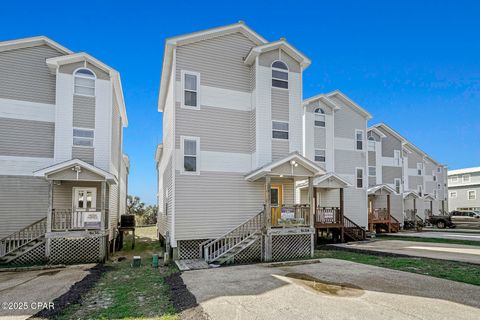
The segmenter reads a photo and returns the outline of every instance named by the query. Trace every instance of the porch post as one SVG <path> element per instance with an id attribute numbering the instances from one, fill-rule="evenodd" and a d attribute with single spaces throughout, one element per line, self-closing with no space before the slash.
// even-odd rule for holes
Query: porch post
<path id="1" fill-rule="evenodd" d="M 413 211 L 414 226 L 415 230 L 417 229 L 417 225 L 416 212 L 416 200 L 414 197 L 413 202 L 413 209 L 414 213 Z"/>
<path id="2" fill-rule="evenodd" d="M 106 206 L 106 183 L 107 182 L 103 181 L 101 183 L 101 210 L 102 214 L 101 221 L 101 229 L 104 230 L 105 230 L 105 226 L 106 214 L 105 210 Z"/>
<path id="3" fill-rule="evenodd" d="M 433 215 L 433 200 L 431 200 L 430 203 L 430 215 Z"/>
<path id="4" fill-rule="evenodd" d="M 310 207 L 310 227 L 313 227 L 314 225 L 314 211 L 313 192 L 314 188 L 313 187 L 313 179 L 314 178 L 310 177 L 308 179 L 308 200 Z"/>
<path id="5" fill-rule="evenodd" d="M 390 203 L 390 194 L 387 194 L 387 205 L 388 221 L 388 231 L 390 234 L 391 230 L 391 225 L 390 220 L 391 222 L 390 218 L 391 214 L 390 209 L 391 211 L 390 206 L 391 208 Z"/>
<path id="6" fill-rule="evenodd" d="M 48 200 L 47 223 L 46 230 L 47 234 L 52 232 L 52 220 L 53 198 L 53 181 L 49 179 L 48 184 Z M 51 239 L 50 237 L 46 237 L 45 251 L 45 255 L 46 261 L 49 261 L 51 250 Z"/>
<path id="7" fill-rule="evenodd" d="M 268 174 L 265 178 L 265 224 L 267 228 L 271 228 L 271 178 Z"/>
<path id="8" fill-rule="evenodd" d="M 340 188 L 340 209 L 339 207 L 340 213 L 340 217 L 341 221 L 340 221 L 342 225 L 341 230 L 341 241 L 343 244 L 344 240 L 344 218 L 343 220 L 344 214 L 344 189 L 342 188 Z"/>

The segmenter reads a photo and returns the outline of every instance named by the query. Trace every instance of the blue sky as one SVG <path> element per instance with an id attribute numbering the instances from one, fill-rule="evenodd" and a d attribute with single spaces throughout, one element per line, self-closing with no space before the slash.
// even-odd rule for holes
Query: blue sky
<path id="1" fill-rule="evenodd" d="M 125 131 L 125 150 L 132 161 L 128 192 L 140 196 L 146 203 L 155 203 L 156 173 L 153 157 L 156 144 L 162 141 L 162 115 L 157 112 L 157 98 L 165 38 L 244 20 L 252 28 L 270 41 L 283 37 L 311 58 L 314 63 L 304 72 L 304 96 L 308 97 L 318 93 L 339 89 L 374 115 L 372 123 L 385 122 L 433 157 L 453 169 L 480 165 L 480 4 L 475 1 L 291 1 L 284 4 L 278 1 L 251 2 L 205 1 L 83 1 L 78 3 L 61 1 L 4 2 L 0 11 L 0 40 L 45 35 L 74 51 L 86 51 L 121 72 L 130 125 Z M 293 3 L 299 6 L 294 10 Z"/>

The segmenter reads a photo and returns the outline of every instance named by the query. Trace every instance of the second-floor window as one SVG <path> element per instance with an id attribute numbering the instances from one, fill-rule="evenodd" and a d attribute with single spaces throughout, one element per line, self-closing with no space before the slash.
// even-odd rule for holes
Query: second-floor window
<path id="1" fill-rule="evenodd" d="M 363 179 L 364 172 L 363 168 L 356 168 L 356 187 L 359 188 L 363 188 L 364 183 L 363 182 L 364 177 Z"/>
<path id="2" fill-rule="evenodd" d="M 196 109 L 200 107 L 199 99 L 200 79 L 200 74 L 195 72 L 185 71 L 182 70 L 181 77 L 182 75 L 182 88 L 183 92 L 182 99 L 182 105 L 183 107 Z"/>
<path id="3" fill-rule="evenodd" d="M 421 176 L 423 171 L 423 163 L 417 163 L 417 175 Z"/>
<path id="4" fill-rule="evenodd" d="M 368 169 L 368 173 L 369 177 L 375 177 L 376 175 L 376 167 L 374 166 L 369 166 Z"/>
<path id="5" fill-rule="evenodd" d="M 476 200 L 476 190 L 469 190 L 468 193 L 467 198 L 468 196 L 468 200 Z"/>
<path id="6" fill-rule="evenodd" d="M 284 62 L 280 61 L 276 61 L 272 63 L 272 87 L 275 87 L 284 89 L 288 89 L 288 68 L 286 64 Z"/>
<path id="7" fill-rule="evenodd" d="M 368 139 L 368 151 L 373 151 L 373 153 L 376 149 L 376 146 L 374 137 L 370 136 Z"/>
<path id="8" fill-rule="evenodd" d="M 315 118 L 314 123 L 315 127 L 325 127 L 325 111 L 321 108 L 317 108 L 314 110 Z"/>
<path id="9" fill-rule="evenodd" d="M 436 175 L 435 170 L 432 170 L 432 173 L 433 181 L 436 181 L 437 179 Z"/>
<path id="10" fill-rule="evenodd" d="M 274 121 L 272 121 L 272 138 L 277 139 L 279 139 L 288 140 L 289 136 L 289 126 L 288 122 Z"/>
<path id="11" fill-rule="evenodd" d="M 356 130 L 355 133 L 355 149 L 358 150 L 363 150 L 363 148 L 364 132 L 361 130 Z"/>
<path id="12" fill-rule="evenodd" d="M 199 174 L 199 164 L 198 166 L 199 151 L 200 147 L 199 146 L 200 142 L 199 138 L 195 137 L 181 137 L 182 148 L 183 158 L 183 168 L 182 172 L 185 174 Z"/>
<path id="13" fill-rule="evenodd" d="M 88 129 L 74 128 L 73 131 L 73 144 L 74 146 L 87 147 L 93 147 L 94 135 L 94 130 L 92 129 Z"/>
<path id="14" fill-rule="evenodd" d="M 394 162 L 395 166 L 400 166 L 401 164 L 401 154 L 400 150 L 394 150 Z"/>
<path id="15" fill-rule="evenodd" d="M 471 178 L 470 174 L 464 174 L 462 177 L 462 182 L 470 182 L 470 178 Z"/>
<path id="16" fill-rule="evenodd" d="M 320 162 L 325 162 L 326 158 L 325 150 L 323 149 L 316 149 L 315 152 L 315 161 Z"/>
<path id="17" fill-rule="evenodd" d="M 74 76 L 74 94 L 79 95 L 87 96 L 91 96 L 91 97 L 95 96 L 95 79 L 96 79 L 95 75 L 92 71 L 88 69 L 83 68 L 75 71 Z"/>
<path id="18" fill-rule="evenodd" d="M 395 191 L 398 194 L 402 193 L 401 192 L 401 179 L 397 178 L 394 179 Z"/>

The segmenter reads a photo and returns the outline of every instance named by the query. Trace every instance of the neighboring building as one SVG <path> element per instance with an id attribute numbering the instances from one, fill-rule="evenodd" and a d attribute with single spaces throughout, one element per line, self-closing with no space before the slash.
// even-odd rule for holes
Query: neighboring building
<path id="1" fill-rule="evenodd" d="M 334 112 L 339 122 L 344 117 L 353 126 L 333 128 L 333 120 L 326 122 L 329 136 L 314 142 L 314 123 L 310 105 L 302 108 L 302 73 L 310 64 L 309 59 L 283 39 L 270 43 L 242 23 L 239 23 L 166 40 L 158 108 L 163 114 L 163 143 L 157 147 L 156 156 L 159 183 L 158 199 L 159 209 L 158 224 L 160 237 L 173 247 L 174 258 L 187 259 L 202 256 L 209 262 L 260 260 L 278 260 L 313 255 L 314 237 L 319 226 L 318 213 L 330 223 L 343 223 L 343 208 L 352 219 L 366 227 L 367 220 L 361 211 L 366 212 L 366 185 L 363 181 L 367 162 L 365 147 L 358 151 L 356 146 L 365 145 L 366 122 L 371 116 L 338 91 L 327 95 L 328 113 Z M 341 236 L 364 238 L 363 229 L 350 220 L 350 228 L 341 229 Z M 315 161 L 315 143 L 324 145 L 326 161 Z M 303 134 L 303 121 L 310 121 L 310 134 Z M 334 189 L 331 203 L 323 196 L 330 191 L 325 189 Z M 314 209 L 314 198 L 318 206 L 328 203 L 329 208 Z M 342 191 L 351 186 L 353 191 Z M 342 158 L 351 157 L 351 162 Z"/>
<path id="2" fill-rule="evenodd" d="M 119 216 L 125 209 L 129 164 L 128 159 L 123 153 L 123 128 L 127 126 L 127 117 L 119 73 L 86 53 L 75 53 L 44 36 L 24 39 L 0 42 L 0 253 L 0 262 L 25 263 L 47 259 L 52 263 L 85 262 L 103 260 L 108 249 L 108 243 L 114 239 Z"/>
<path id="3" fill-rule="evenodd" d="M 480 211 L 480 167 L 475 167 L 473 168 L 469 168 L 453 170 L 449 171 L 448 176 L 448 188 L 449 206 L 448 204 L 449 211 L 458 210 L 471 210 Z"/>
<path id="4" fill-rule="evenodd" d="M 437 215 L 447 211 L 446 183 L 447 167 L 439 163 L 407 140 L 386 124 L 381 123 L 368 128 L 369 214 L 375 216 L 377 212 L 383 212 L 387 210 L 401 225 L 407 220 L 413 220 L 417 216 L 423 220 L 432 214 Z M 377 194 L 381 188 L 383 194 Z"/>

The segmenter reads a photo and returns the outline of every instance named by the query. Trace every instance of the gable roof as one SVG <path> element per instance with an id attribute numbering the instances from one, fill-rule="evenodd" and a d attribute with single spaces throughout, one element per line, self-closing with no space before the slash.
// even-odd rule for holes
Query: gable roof
<path id="1" fill-rule="evenodd" d="M 343 188 L 349 187 L 353 185 L 349 183 L 349 182 L 333 172 L 330 172 L 326 174 L 315 178 L 313 182 L 314 187 L 319 187 L 328 188 L 330 184 L 335 183 Z"/>
<path id="2" fill-rule="evenodd" d="M 370 131 L 375 133 L 382 138 L 384 138 L 387 136 L 377 128 L 375 127 L 369 127 L 371 128 L 367 128 L 367 132 L 371 132 Z"/>
<path id="3" fill-rule="evenodd" d="M 413 196 L 415 198 L 420 198 L 419 194 L 416 192 L 412 190 L 408 191 L 407 191 L 403 193 L 403 197 L 404 199 L 410 196 Z"/>
<path id="4" fill-rule="evenodd" d="M 316 95 L 307 99 L 303 100 L 302 105 L 305 107 L 309 105 L 309 104 L 317 101 L 321 101 L 322 102 L 333 109 L 334 110 L 339 110 L 340 108 L 337 104 L 330 99 L 324 94 L 320 94 Z"/>
<path id="5" fill-rule="evenodd" d="M 67 48 L 48 38 L 44 36 L 34 36 L 36 37 L 31 37 L 11 40 L 5 41 L 0 42 L 0 52 L 10 50 L 32 47 L 43 45 L 49 46 L 55 49 L 64 54 L 72 54 L 73 52 Z"/>
<path id="6" fill-rule="evenodd" d="M 336 90 L 326 94 L 327 97 L 336 97 L 342 100 L 345 104 L 349 106 L 358 113 L 364 117 L 368 120 L 372 119 L 372 115 L 364 109 L 349 98 L 339 90 Z"/>
<path id="7" fill-rule="evenodd" d="M 298 50 L 286 41 L 286 39 L 280 39 L 280 40 L 255 47 L 253 47 L 247 56 L 244 61 L 245 64 L 249 65 L 253 64 L 256 58 L 261 54 L 269 51 L 276 50 L 280 49 L 284 51 L 298 62 L 299 62 L 302 69 L 306 69 L 311 64 L 311 60 Z"/>
<path id="8" fill-rule="evenodd" d="M 304 157 L 297 152 L 293 152 L 288 155 L 280 160 L 274 161 L 250 172 L 245 175 L 245 180 L 254 181 L 267 175 L 272 171 L 272 169 L 276 168 L 283 164 L 293 161 L 301 165 L 315 174 L 313 175 L 321 174 L 325 174 L 325 170 L 312 161 Z"/>
<path id="9" fill-rule="evenodd" d="M 118 104 L 119 102 L 120 114 L 122 119 L 122 123 L 124 127 L 128 127 L 128 121 L 122 86 L 119 72 L 85 52 L 78 53 L 74 53 L 62 56 L 47 59 L 46 62 L 51 72 L 55 73 L 58 68 L 62 65 L 85 61 L 90 63 L 95 66 L 109 74 L 112 79 L 114 90 Z"/>
<path id="10" fill-rule="evenodd" d="M 72 159 L 67 161 L 55 164 L 51 166 L 38 170 L 34 172 L 34 176 L 39 177 L 44 177 L 51 174 L 64 170 L 68 168 L 72 168 L 76 166 L 82 167 L 100 176 L 105 178 L 105 180 L 115 183 L 117 183 L 116 177 L 112 174 L 97 167 L 83 161 L 79 159 Z"/>
<path id="11" fill-rule="evenodd" d="M 385 191 L 389 194 L 392 194 L 396 192 L 393 188 L 385 184 L 381 184 L 370 188 L 367 191 L 368 195 L 372 195 L 379 191 Z"/>
<path id="12" fill-rule="evenodd" d="M 159 94 L 158 103 L 158 111 L 163 112 L 166 99 L 167 91 L 169 84 L 173 58 L 173 50 L 175 47 L 193 43 L 204 40 L 226 35 L 239 32 L 244 35 L 257 45 L 262 45 L 268 43 L 268 41 L 247 26 L 243 21 L 239 21 L 238 23 L 209 29 L 184 35 L 168 38 L 165 41 L 165 45 Z"/>
<path id="13" fill-rule="evenodd" d="M 448 176 L 452 175 L 463 174 L 471 173 L 475 173 L 479 172 L 480 174 L 480 167 L 470 167 L 472 168 L 467 168 L 451 170 L 448 171 Z"/>

